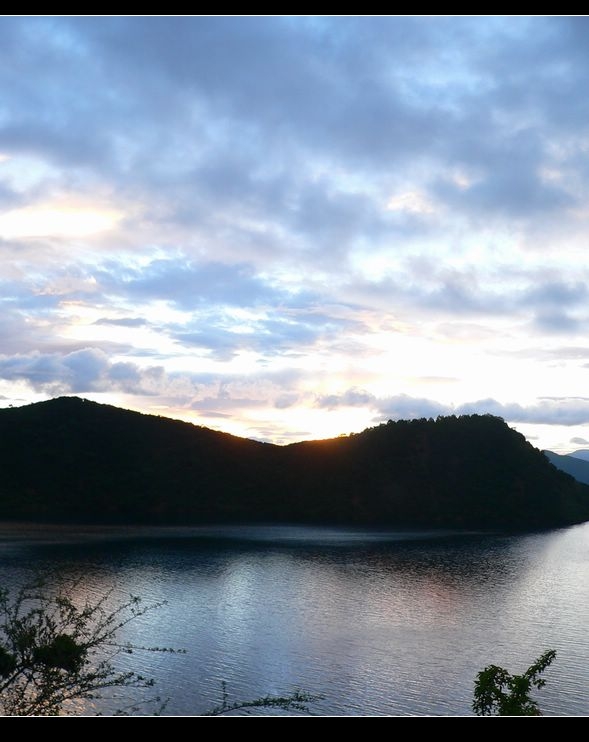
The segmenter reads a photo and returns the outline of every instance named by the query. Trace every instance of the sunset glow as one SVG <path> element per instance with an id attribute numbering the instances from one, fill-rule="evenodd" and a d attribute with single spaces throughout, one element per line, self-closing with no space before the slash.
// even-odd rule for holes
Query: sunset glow
<path id="1" fill-rule="evenodd" d="M 93 235 L 113 228 L 118 220 L 117 213 L 76 207 L 64 208 L 40 206 L 14 210 L 0 214 L 0 239 L 18 239 L 49 236 L 64 238 L 79 237 L 89 237 Z"/>

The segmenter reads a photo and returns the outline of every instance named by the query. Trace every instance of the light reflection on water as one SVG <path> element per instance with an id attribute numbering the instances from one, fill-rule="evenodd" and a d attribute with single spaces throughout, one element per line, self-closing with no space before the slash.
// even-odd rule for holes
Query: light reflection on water
<path id="1" fill-rule="evenodd" d="M 488 663 L 504 665 L 514 671 L 522 670 L 545 649 L 557 648 L 558 656 L 539 699 L 545 713 L 580 714 L 588 713 L 589 661 L 589 525 L 538 534 L 513 536 L 441 533 L 375 532 L 294 527 L 171 528 L 123 528 L 32 527 L 0 525 L 0 581 L 14 586 L 39 569 L 58 568 L 61 574 L 82 578 L 77 598 L 97 599 L 114 586 L 117 599 L 139 594 L 146 602 L 168 602 L 131 625 L 125 638 L 137 644 L 187 648 L 187 655 L 136 653 L 125 659 L 129 667 L 157 679 L 157 692 L 171 699 L 166 713 L 195 714 L 219 702 L 221 680 L 226 681 L 231 695 L 240 698 L 287 692 L 296 687 L 325 696 L 312 707 L 317 714 L 469 714 L 474 675 Z"/>

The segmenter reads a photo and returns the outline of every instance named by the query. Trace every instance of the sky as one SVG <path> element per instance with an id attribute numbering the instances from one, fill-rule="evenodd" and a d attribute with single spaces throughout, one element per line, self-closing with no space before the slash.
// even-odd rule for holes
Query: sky
<path id="1" fill-rule="evenodd" d="M 581 17 L 34 17 L 0 17 L 0 406 L 20 405 L 67 394 L 179 419 L 247 437 L 280 443 L 348 434 L 388 420 L 476 413 L 498 414 L 536 446 L 564 452 L 589 446 L 589 94 L 589 19 Z"/>

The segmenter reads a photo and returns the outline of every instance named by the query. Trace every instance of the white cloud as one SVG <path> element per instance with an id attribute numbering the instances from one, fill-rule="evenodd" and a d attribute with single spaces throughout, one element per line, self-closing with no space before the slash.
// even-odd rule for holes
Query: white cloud
<path id="1" fill-rule="evenodd" d="M 584 426 L 586 413 L 584 400 L 535 398 L 577 393 L 585 386 L 589 272 L 584 268 L 589 180 L 587 161 L 587 20 L 582 18 L 326 17 L 314 20 L 279 17 L 161 17 L 5 17 L 0 23 L 2 53 L 0 143 L 0 378 L 48 394 L 87 390 L 122 400 L 189 407 L 200 399 L 208 414 L 245 416 L 246 399 L 260 405 L 241 426 L 286 437 L 289 431 L 329 430 L 372 415 L 427 416 L 462 410 L 493 411 L 521 425 Z M 196 380 L 210 373 L 218 384 L 240 375 L 253 383 L 246 395 L 234 389 L 216 411 L 214 389 Z M 260 378 L 289 371 L 302 376 L 266 388 Z"/>
<path id="2" fill-rule="evenodd" d="M 436 209 L 434 205 L 427 196 L 422 193 L 415 191 L 411 191 L 391 197 L 387 202 L 386 208 L 390 211 L 397 211 L 428 215 L 435 213 Z"/>

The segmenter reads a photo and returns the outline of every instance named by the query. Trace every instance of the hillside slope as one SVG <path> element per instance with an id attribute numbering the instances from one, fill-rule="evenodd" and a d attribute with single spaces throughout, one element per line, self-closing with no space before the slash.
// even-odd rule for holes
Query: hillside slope
<path id="1" fill-rule="evenodd" d="M 75 398 L 61 398 L 37 404 L 0 410 L 0 517 L 45 520 L 176 523 L 288 521 L 375 525 L 532 528 L 563 525 L 589 519 L 589 489 L 552 466 L 544 455 L 498 418 L 485 415 L 390 422 L 351 436 L 281 447 L 243 439 L 174 420 L 136 413 Z"/>

